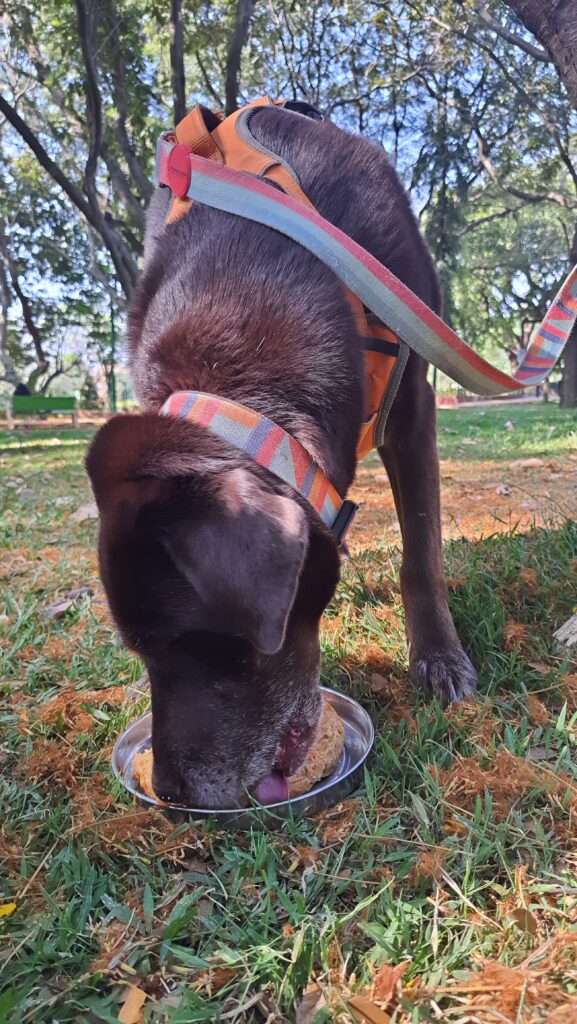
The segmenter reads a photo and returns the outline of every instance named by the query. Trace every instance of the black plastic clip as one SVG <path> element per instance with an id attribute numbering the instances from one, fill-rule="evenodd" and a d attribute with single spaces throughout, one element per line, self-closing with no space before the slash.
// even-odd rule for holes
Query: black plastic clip
<path id="1" fill-rule="evenodd" d="M 342 545 L 350 527 L 359 509 L 359 505 L 347 499 L 343 503 L 331 528 L 338 540 L 340 545 Z"/>

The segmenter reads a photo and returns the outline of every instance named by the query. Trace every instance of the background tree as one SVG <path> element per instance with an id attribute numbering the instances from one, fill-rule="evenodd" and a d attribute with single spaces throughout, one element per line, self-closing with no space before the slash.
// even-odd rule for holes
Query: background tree
<path id="1" fill-rule="evenodd" d="M 573 36 L 577 0 L 543 5 L 536 0 L 391 0 L 386 5 L 369 0 L 298 5 L 266 0 L 45 0 L 40 10 L 27 2 L 7 1 L 4 17 L 6 40 L 0 80 L 0 171 L 3 186 L 0 279 L 0 355 L 5 379 L 27 376 L 40 388 L 57 367 L 58 331 L 76 320 L 90 338 L 87 307 L 100 327 L 99 358 L 105 358 L 102 335 L 110 304 L 121 315 L 136 279 L 157 134 L 197 100 L 229 112 L 262 92 L 309 100 L 344 128 L 362 132 L 387 148 L 410 192 L 441 274 L 446 315 L 470 342 L 508 369 L 507 353 L 519 343 L 527 323 L 541 316 L 572 259 L 577 261 L 577 168 L 574 156 L 577 122 Z M 571 340 L 565 360 L 563 403 L 577 405 L 577 339 Z"/>

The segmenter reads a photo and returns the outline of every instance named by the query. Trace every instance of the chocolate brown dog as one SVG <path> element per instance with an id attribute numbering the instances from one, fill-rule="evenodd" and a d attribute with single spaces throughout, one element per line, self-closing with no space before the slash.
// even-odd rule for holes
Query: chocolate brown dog
<path id="1" fill-rule="evenodd" d="M 111 419 L 98 433 L 86 462 L 100 511 L 100 567 L 111 608 L 126 644 L 144 659 L 151 679 L 156 793 L 191 806 L 229 807 L 244 803 L 247 790 L 269 800 L 304 760 L 319 713 L 319 621 L 340 577 L 337 539 L 300 495 L 241 452 L 195 423 L 157 415 L 164 401 L 176 390 L 197 390 L 229 398 L 269 417 L 299 440 L 344 497 L 354 478 L 356 444 L 365 408 L 361 343 L 342 284 L 320 261 L 297 244 L 266 227 L 196 204 L 177 223 L 164 227 L 170 194 L 159 188 L 149 209 L 144 271 L 130 307 L 128 339 L 135 388 L 145 412 Z M 413 679 L 445 703 L 474 693 L 476 674 L 460 643 L 448 608 L 442 558 L 434 396 L 426 380 L 426 364 L 412 353 L 389 416 L 382 456 L 393 490 L 404 540 L 401 579 Z M 255 112 L 250 125 L 256 139 L 292 165 L 318 212 L 370 251 L 436 312 L 441 304 L 433 265 L 397 176 L 380 149 L 337 128 L 282 109 L 268 107 Z"/>

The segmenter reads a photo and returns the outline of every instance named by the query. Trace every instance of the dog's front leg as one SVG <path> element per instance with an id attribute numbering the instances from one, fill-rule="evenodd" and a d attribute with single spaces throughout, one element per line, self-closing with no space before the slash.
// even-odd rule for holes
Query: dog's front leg
<path id="1" fill-rule="evenodd" d="M 421 686 L 446 704 L 474 694 L 476 687 L 476 673 L 458 638 L 449 608 L 442 552 L 440 509 L 439 465 L 436 441 L 436 414 L 434 393 L 426 381 L 426 366 L 420 358 L 411 355 L 387 422 L 384 440 L 379 452 L 390 480 L 401 527 L 403 546 L 401 588 L 405 611 L 411 676 Z"/>

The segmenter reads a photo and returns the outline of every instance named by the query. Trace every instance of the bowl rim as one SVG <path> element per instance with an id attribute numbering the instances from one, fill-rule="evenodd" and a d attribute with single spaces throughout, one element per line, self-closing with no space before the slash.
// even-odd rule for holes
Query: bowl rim
<path id="1" fill-rule="evenodd" d="M 144 720 L 152 717 L 152 711 L 148 711 L 132 721 L 116 740 L 111 755 L 112 770 L 116 778 L 129 793 L 141 802 L 150 805 L 151 809 L 165 810 L 206 817 L 230 817 L 245 813 L 266 811 L 270 813 L 280 809 L 296 806 L 340 784 L 360 768 L 367 759 L 374 745 L 375 737 L 375 727 L 367 709 L 352 697 L 321 685 L 320 692 L 335 697 L 353 706 L 362 715 L 368 735 L 367 747 L 346 772 L 335 779 L 321 781 L 310 790 L 291 799 L 270 804 L 261 804 L 255 801 L 247 807 L 237 808 L 198 808 L 165 802 L 160 803 L 139 789 L 135 789 L 126 779 L 118 761 L 120 746 L 132 729 Z"/>

